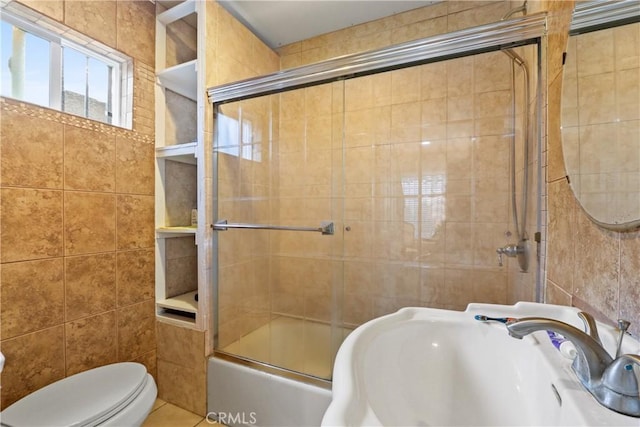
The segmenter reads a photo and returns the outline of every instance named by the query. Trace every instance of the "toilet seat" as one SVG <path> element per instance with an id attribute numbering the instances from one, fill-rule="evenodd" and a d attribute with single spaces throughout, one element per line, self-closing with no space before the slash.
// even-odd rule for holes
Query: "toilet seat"
<path id="1" fill-rule="evenodd" d="M 1 415 L 3 424 L 14 426 L 95 426 L 104 422 L 122 410 L 133 401 L 144 388 L 149 378 L 145 367 L 138 363 L 124 362 L 104 366 L 83 372 L 53 383 L 21 399 L 3 411 Z"/>

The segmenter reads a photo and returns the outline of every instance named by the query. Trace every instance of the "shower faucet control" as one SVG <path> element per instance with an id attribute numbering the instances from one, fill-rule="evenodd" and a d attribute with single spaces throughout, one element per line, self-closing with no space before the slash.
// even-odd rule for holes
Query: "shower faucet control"
<path id="1" fill-rule="evenodd" d="M 503 255 L 514 258 L 517 256 L 519 249 L 518 245 L 512 244 L 511 245 L 507 245 L 497 249 L 496 251 L 498 255 L 498 264 L 499 266 L 503 266 Z"/>
<path id="2" fill-rule="evenodd" d="M 519 263 L 521 268 L 523 272 L 526 272 L 528 268 L 528 250 L 526 244 L 526 240 L 522 239 L 516 244 L 512 244 L 501 247 L 496 250 L 498 257 L 498 265 L 503 267 L 503 255 L 513 258 L 518 258 Z"/>

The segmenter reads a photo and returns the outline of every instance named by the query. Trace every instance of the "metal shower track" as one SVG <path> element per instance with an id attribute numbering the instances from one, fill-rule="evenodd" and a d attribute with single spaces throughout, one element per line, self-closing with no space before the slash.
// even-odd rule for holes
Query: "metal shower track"
<path id="1" fill-rule="evenodd" d="M 207 92 L 209 100 L 212 104 L 221 104 L 314 85 L 372 74 L 433 62 L 527 44 L 542 37 L 546 32 L 546 13 L 542 13 L 506 20 L 395 45 L 371 51 L 342 56 L 317 63 L 289 69 L 258 77 L 209 88 Z"/>

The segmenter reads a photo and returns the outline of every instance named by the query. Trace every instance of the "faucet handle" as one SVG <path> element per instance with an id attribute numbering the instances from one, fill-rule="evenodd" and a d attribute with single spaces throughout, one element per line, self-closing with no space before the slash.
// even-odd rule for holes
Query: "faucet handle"
<path id="1" fill-rule="evenodd" d="M 630 326 L 631 323 L 629 321 L 622 319 L 618 319 L 617 323 L 619 331 L 626 332 Z"/>
<path id="2" fill-rule="evenodd" d="M 620 333 L 617 346 L 616 355 L 615 357 L 618 358 L 621 354 L 621 349 L 622 343 L 624 336 L 630 325 L 630 322 L 626 320 L 622 319 L 618 319 L 617 324 L 618 324 L 618 328 L 620 331 Z"/>
<path id="3" fill-rule="evenodd" d="M 640 397 L 640 393 L 638 389 L 638 382 L 633 370 L 633 364 L 640 365 L 640 356 L 632 354 L 625 354 L 613 361 L 605 371 L 602 378 L 602 382 L 605 387 L 619 394 L 624 398 L 632 397 L 636 400 Z M 635 402 L 636 411 L 640 411 L 640 405 Z"/>
<path id="4" fill-rule="evenodd" d="M 584 326 L 585 333 L 589 334 L 598 344 L 602 345 L 601 339 L 600 339 L 598 331 L 596 322 L 592 315 L 586 312 L 582 311 L 577 314 L 583 322 Z"/>

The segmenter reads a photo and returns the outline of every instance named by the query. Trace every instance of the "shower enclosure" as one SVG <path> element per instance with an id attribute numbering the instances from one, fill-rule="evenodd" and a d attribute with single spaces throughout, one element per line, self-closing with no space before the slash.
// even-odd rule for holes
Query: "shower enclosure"
<path id="1" fill-rule="evenodd" d="M 218 218 L 214 228 L 218 230 L 218 319 L 217 350 L 324 379 L 330 379 L 333 356 L 345 333 L 340 315 L 342 279 L 344 199 L 342 195 L 342 124 L 334 121 L 342 117 L 342 81 L 225 104 L 218 107 L 216 115 L 217 143 L 216 147 L 218 187 Z"/>
<path id="2" fill-rule="evenodd" d="M 537 218 L 540 158 L 538 107 L 539 43 L 545 18 L 532 16 L 403 44 L 374 53 L 355 55 L 208 90 L 215 109 L 214 174 L 217 184 L 213 196 L 217 280 L 214 286 L 215 356 L 245 363 L 329 388 L 334 355 L 348 331 L 367 321 L 409 305 L 460 310 L 471 302 L 508 304 L 521 300 L 535 301 L 540 279 L 538 266 L 533 260 L 528 272 L 521 272 L 516 259 L 506 259 L 500 266 L 495 251 L 520 235 L 532 235 L 539 229 L 535 221 L 529 221 L 528 230 L 518 230 L 513 222 L 512 192 L 522 196 L 521 177 L 527 173 L 531 190 L 528 199 L 529 218 Z M 530 87 L 525 90 L 520 67 L 512 67 L 510 56 L 499 51 L 508 47 L 527 63 Z M 529 154 L 521 149 L 528 136 Z M 529 158 L 528 166 L 512 167 Z"/>

